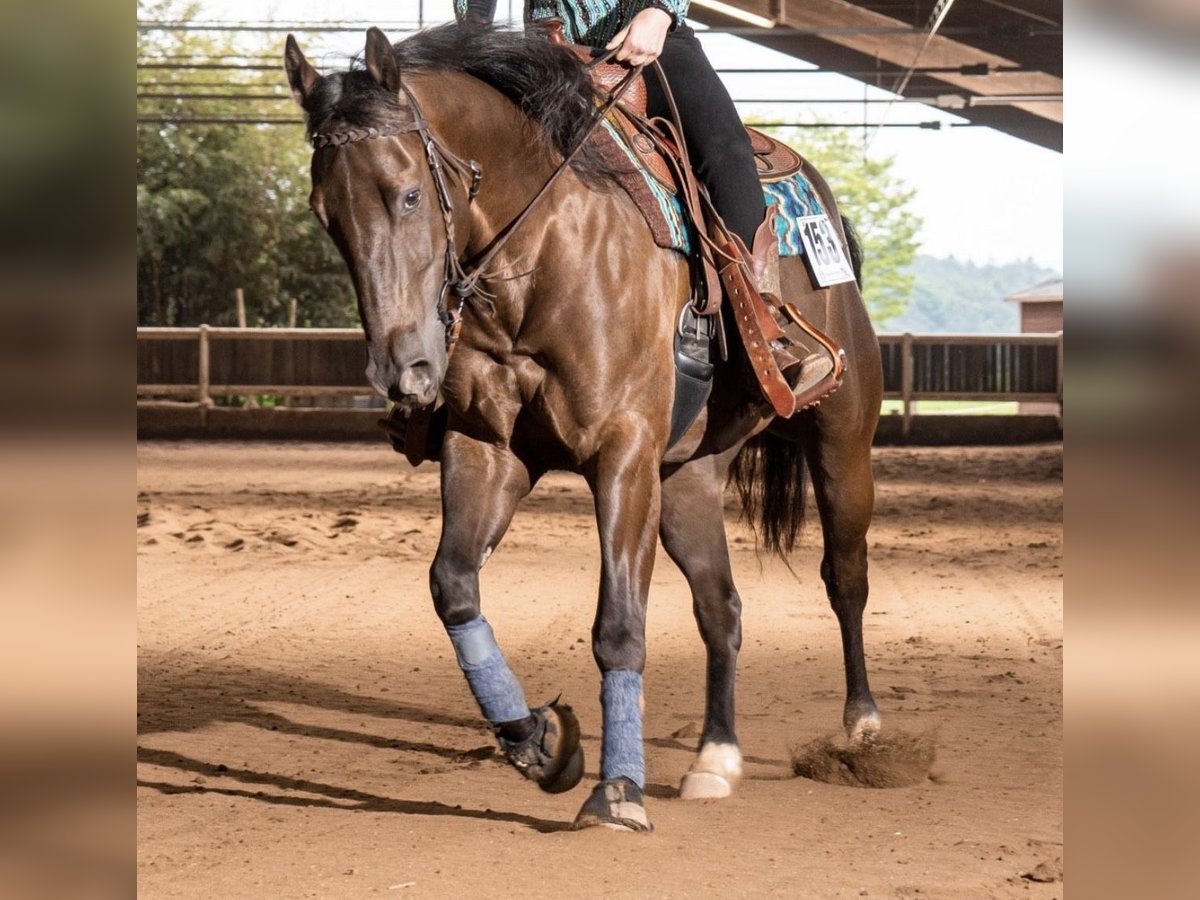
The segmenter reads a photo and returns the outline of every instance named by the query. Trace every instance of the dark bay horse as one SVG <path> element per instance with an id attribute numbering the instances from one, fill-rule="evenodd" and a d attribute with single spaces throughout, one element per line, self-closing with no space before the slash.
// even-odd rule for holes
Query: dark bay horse
<path id="1" fill-rule="evenodd" d="M 452 284 L 516 220 L 586 133 L 598 101 L 585 70 L 570 52 L 535 36 L 484 27 L 444 26 L 419 33 L 393 47 L 376 28 L 369 31 L 364 69 L 320 76 L 289 36 L 285 59 L 290 85 L 306 116 L 313 145 L 311 206 L 348 263 L 367 340 L 370 382 L 404 408 L 428 404 L 441 392 L 450 413 L 440 459 L 444 525 L 430 575 L 433 600 L 471 689 L 511 763 L 547 791 L 575 786 L 584 772 L 577 720 L 564 704 L 530 709 L 481 611 L 478 572 L 502 539 L 520 502 L 549 469 L 582 473 L 594 494 L 603 565 L 591 646 L 602 677 L 603 731 L 600 779 L 575 824 L 649 830 L 643 799 L 642 679 L 648 594 L 658 538 L 689 583 L 707 659 L 706 708 L 699 752 L 680 789 L 684 798 L 728 796 L 742 774 L 733 703 L 742 605 L 731 574 L 722 507 L 723 489 L 732 477 L 763 547 L 786 557 L 796 542 L 804 510 L 806 469 L 811 475 L 825 543 L 821 574 L 842 632 L 847 690 L 843 722 L 852 741 L 869 741 L 881 725 L 864 664 L 862 617 L 868 594 L 866 533 L 874 510 L 870 449 L 881 402 L 879 347 L 855 283 L 815 291 L 799 258 L 782 260 L 782 294 L 846 350 L 850 369 L 841 390 L 815 408 L 778 420 L 748 381 L 736 349 L 718 368 L 709 406 L 682 440 L 667 450 L 673 395 L 673 333 L 688 292 L 688 265 L 681 254 L 658 248 L 631 200 L 609 182 L 598 156 L 582 151 L 503 244 L 455 321 Z M 825 181 L 808 169 L 835 224 L 836 202 Z M 462 325 L 452 356 L 446 349 Z"/>

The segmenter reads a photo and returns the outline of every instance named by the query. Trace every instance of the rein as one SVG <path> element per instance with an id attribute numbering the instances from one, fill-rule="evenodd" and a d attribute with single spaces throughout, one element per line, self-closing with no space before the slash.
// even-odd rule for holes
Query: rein
<path id="1" fill-rule="evenodd" d="M 578 141 L 520 213 L 495 235 L 481 256 L 465 263 L 459 259 L 453 217 L 454 207 L 445 173 L 447 169 L 462 179 L 469 173 L 468 204 L 477 196 L 483 174 L 482 166 L 474 160 L 464 160 L 452 152 L 433 134 L 416 98 L 405 84 L 401 83 L 401 90 L 413 113 L 413 122 L 318 133 L 311 137 L 313 148 L 336 147 L 371 138 L 390 137 L 417 132 L 422 140 L 428 165 L 434 182 L 446 237 L 444 278 L 437 305 L 437 313 L 446 331 L 447 356 L 452 353 L 461 332 L 463 307 L 473 297 L 485 300 L 490 307 L 495 297 L 481 287 L 480 282 L 487 277 L 487 269 L 507 242 L 545 196 L 582 150 L 591 136 L 640 75 L 644 66 L 632 67 L 614 88 Z M 615 48 L 584 65 L 590 68 L 608 61 L 617 53 Z"/>

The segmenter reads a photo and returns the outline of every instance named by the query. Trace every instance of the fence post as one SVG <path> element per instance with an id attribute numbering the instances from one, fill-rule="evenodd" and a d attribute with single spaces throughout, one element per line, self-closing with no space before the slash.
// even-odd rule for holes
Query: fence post
<path id="1" fill-rule="evenodd" d="M 1060 329 L 1057 333 L 1056 376 L 1056 389 L 1058 404 L 1058 416 L 1060 425 L 1062 424 L 1064 412 L 1063 402 L 1064 394 L 1064 343 L 1063 330 Z"/>
<path id="2" fill-rule="evenodd" d="M 210 351 L 209 328 L 208 324 L 200 324 L 198 332 L 197 395 L 196 399 L 201 413 L 201 421 L 202 427 L 207 427 L 207 411 L 212 405 L 212 401 L 209 395 L 210 383 Z"/>
<path id="3" fill-rule="evenodd" d="M 902 437 L 906 442 L 910 435 L 912 415 L 912 402 L 914 368 L 913 351 L 913 334 L 906 332 L 902 335 L 901 344 L 901 383 L 902 405 Z"/>

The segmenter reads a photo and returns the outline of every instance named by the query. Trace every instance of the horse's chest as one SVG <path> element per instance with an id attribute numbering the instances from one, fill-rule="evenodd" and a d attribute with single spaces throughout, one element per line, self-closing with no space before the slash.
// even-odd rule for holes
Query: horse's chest
<path id="1" fill-rule="evenodd" d="M 567 404 L 560 402 L 565 393 L 555 373 L 528 356 L 504 356 L 476 353 L 467 365 L 453 367 L 446 380 L 447 395 L 469 424 L 479 432 L 481 438 L 503 445 L 512 445 L 516 439 L 547 441 L 563 445 L 570 442 L 579 429 Z"/>

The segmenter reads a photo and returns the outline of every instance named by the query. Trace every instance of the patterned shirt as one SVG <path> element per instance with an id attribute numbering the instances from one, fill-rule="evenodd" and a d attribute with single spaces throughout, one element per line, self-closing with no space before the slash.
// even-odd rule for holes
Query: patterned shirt
<path id="1" fill-rule="evenodd" d="M 564 38 L 573 43 L 602 48 L 612 37 L 629 23 L 635 15 L 654 5 L 670 12 L 676 24 L 681 24 L 690 6 L 690 0 L 526 0 L 525 17 L 528 22 L 558 17 L 563 23 Z M 469 12 L 479 16 L 481 5 L 477 0 L 455 0 L 456 17 L 460 20 L 466 18 Z"/>

